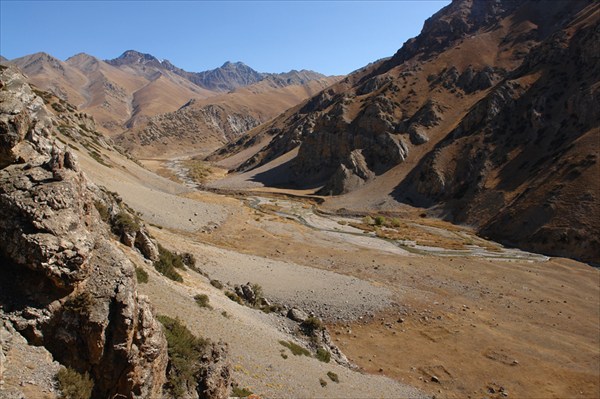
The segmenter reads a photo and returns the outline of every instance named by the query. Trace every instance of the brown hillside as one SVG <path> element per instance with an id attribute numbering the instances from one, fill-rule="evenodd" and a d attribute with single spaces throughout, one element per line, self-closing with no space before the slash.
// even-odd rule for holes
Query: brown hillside
<path id="1" fill-rule="evenodd" d="M 232 92 L 205 99 L 192 100 L 175 112 L 158 115 L 118 136 L 117 141 L 135 155 L 139 157 L 165 157 L 189 154 L 207 154 L 219 147 L 237 138 L 244 133 L 313 95 L 331 84 L 335 83 L 339 78 L 329 77 L 281 87 L 279 82 L 270 79 L 266 79 L 250 86 L 239 88 Z"/>
<path id="2" fill-rule="evenodd" d="M 239 172 L 268 168 L 270 162 L 296 148 L 298 155 L 269 173 L 252 174 L 252 181 L 265 184 L 275 181 L 288 188 L 311 188 L 323 195 L 342 195 L 328 200 L 329 206 L 359 209 L 385 208 L 392 211 L 399 201 L 431 209 L 431 214 L 474 226 L 497 240 L 544 252 L 600 261 L 600 236 L 592 221 L 598 220 L 598 44 L 598 4 L 582 1 L 498 2 L 457 0 L 427 20 L 420 36 L 407 42 L 392 58 L 373 64 L 254 131 L 248 136 L 211 156 L 213 161 L 244 152 L 244 158 L 233 163 Z"/>

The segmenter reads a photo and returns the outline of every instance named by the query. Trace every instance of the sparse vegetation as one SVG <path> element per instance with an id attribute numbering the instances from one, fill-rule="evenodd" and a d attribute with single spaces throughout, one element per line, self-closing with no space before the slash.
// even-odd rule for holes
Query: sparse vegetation
<path id="1" fill-rule="evenodd" d="M 185 165 L 188 169 L 188 175 L 191 179 L 200 184 L 204 183 L 207 179 L 212 173 L 212 169 L 205 163 L 201 161 L 192 159 L 185 162 Z"/>
<path id="2" fill-rule="evenodd" d="M 56 379 L 58 388 L 61 392 L 59 399 L 90 399 L 93 387 L 93 382 L 87 372 L 83 375 L 72 369 L 62 367 L 56 375 Z"/>
<path id="3" fill-rule="evenodd" d="M 110 218 L 110 214 L 108 209 L 106 205 L 100 201 L 96 200 L 94 203 L 95 207 L 99 213 L 101 218 L 104 222 L 109 222 Z"/>
<path id="4" fill-rule="evenodd" d="M 174 397 L 180 397 L 195 386 L 196 382 L 196 375 L 199 369 L 198 359 L 200 359 L 208 344 L 207 340 L 194 336 L 179 319 L 175 319 L 162 315 L 157 318 L 163 325 L 168 345 L 169 363 L 166 388 L 171 392 Z"/>
<path id="5" fill-rule="evenodd" d="M 174 269 L 178 268 L 183 269 L 184 267 L 183 261 L 181 255 L 176 254 L 168 250 L 159 244 L 158 246 L 159 252 L 159 259 L 154 262 L 154 266 L 157 271 L 165 276 L 170 279 L 179 282 L 183 282 L 183 277 Z"/>
<path id="6" fill-rule="evenodd" d="M 318 360 L 322 362 L 329 363 L 331 359 L 331 355 L 330 352 L 325 349 L 326 348 L 319 347 L 316 352 L 316 356 L 315 356 Z"/>
<path id="7" fill-rule="evenodd" d="M 327 374 L 327 375 L 331 381 L 336 382 L 334 383 L 339 383 L 339 378 L 337 374 L 331 371 L 330 370 Z"/>
<path id="8" fill-rule="evenodd" d="M 253 392 L 246 388 L 241 388 L 237 386 L 234 386 L 232 390 L 232 396 L 235 397 L 247 397 L 253 394 Z"/>
<path id="9" fill-rule="evenodd" d="M 135 269 L 137 281 L 139 283 L 148 283 L 149 279 L 149 276 L 147 272 L 143 269 L 139 267 L 136 267 Z"/>
<path id="10" fill-rule="evenodd" d="M 299 325 L 306 335 L 315 335 L 316 332 L 321 330 L 323 329 L 323 325 L 322 321 L 318 318 L 310 316 Z"/>
<path id="11" fill-rule="evenodd" d="M 218 289 L 223 289 L 223 284 L 218 280 L 214 279 L 210 281 L 210 284 L 214 287 Z"/>
<path id="12" fill-rule="evenodd" d="M 320 384 L 322 387 L 326 387 L 327 386 L 327 382 L 322 378 L 319 379 Z"/>
<path id="13" fill-rule="evenodd" d="M 112 168 L 112 165 L 106 163 L 102 156 L 99 152 L 95 150 L 90 150 L 92 151 L 88 151 L 88 153 L 90 156 L 91 157 L 99 163 L 107 167 Z"/>
<path id="14" fill-rule="evenodd" d="M 243 302 L 241 298 L 235 293 L 231 291 L 226 291 L 225 294 L 228 298 L 235 302 L 239 304 L 243 304 Z"/>
<path id="15" fill-rule="evenodd" d="M 210 301 L 209 297 L 205 294 L 198 294 L 194 296 L 194 298 L 195 302 L 201 307 L 205 308 L 212 309 L 212 307 L 209 303 Z"/>
<path id="16" fill-rule="evenodd" d="M 113 223 L 113 228 L 116 234 L 121 234 L 126 233 L 130 234 L 139 231 L 140 227 L 139 221 L 128 213 L 124 211 L 120 211 L 115 217 Z"/>
<path id="17" fill-rule="evenodd" d="M 310 352 L 306 349 L 299 345 L 298 345 L 291 341 L 286 341 L 280 340 L 279 343 L 283 346 L 289 349 L 293 355 L 298 356 L 304 355 L 305 356 L 310 356 Z"/>
<path id="18" fill-rule="evenodd" d="M 374 221 L 376 226 L 384 226 L 386 223 L 386 218 L 383 216 L 379 215 L 375 217 Z"/>

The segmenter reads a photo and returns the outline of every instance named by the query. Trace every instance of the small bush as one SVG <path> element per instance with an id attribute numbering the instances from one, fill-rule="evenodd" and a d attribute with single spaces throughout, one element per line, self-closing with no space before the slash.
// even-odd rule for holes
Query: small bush
<path id="1" fill-rule="evenodd" d="M 94 201 L 95 208 L 96 208 L 99 213 L 101 218 L 104 222 L 108 222 L 110 218 L 110 215 L 107 207 L 102 202 L 98 201 Z"/>
<path id="2" fill-rule="evenodd" d="M 401 223 L 400 219 L 396 218 L 393 218 L 391 221 L 391 225 L 394 227 L 400 227 L 402 223 Z"/>
<path id="3" fill-rule="evenodd" d="M 287 348 L 291 351 L 293 355 L 298 356 L 304 355 L 305 356 L 310 356 L 310 352 L 306 349 L 298 345 L 291 341 L 286 341 L 280 340 L 279 343 L 283 346 Z"/>
<path id="4" fill-rule="evenodd" d="M 235 302 L 239 304 L 243 304 L 243 302 L 241 298 L 235 293 L 231 291 L 226 291 L 225 294 L 228 298 Z"/>
<path id="5" fill-rule="evenodd" d="M 87 372 L 83 375 L 70 368 L 61 368 L 56 375 L 56 379 L 58 387 L 61 392 L 59 398 L 64 399 L 90 399 L 93 387 L 93 382 Z"/>
<path id="6" fill-rule="evenodd" d="M 174 397 L 182 397 L 189 389 L 195 387 L 197 378 L 196 375 L 200 368 L 199 360 L 202 356 L 208 344 L 207 340 L 194 336 L 178 318 L 174 319 L 167 316 L 158 316 L 158 320 L 162 323 L 168 345 L 169 362 L 166 389 L 171 392 Z"/>
<path id="7" fill-rule="evenodd" d="M 327 382 L 324 379 L 320 378 L 319 380 L 320 384 L 322 387 L 326 387 L 327 386 Z"/>
<path id="8" fill-rule="evenodd" d="M 365 216 L 362 220 L 364 224 L 369 225 L 373 225 L 374 223 L 374 222 L 373 218 L 369 216 Z"/>
<path id="9" fill-rule="evenodd" d="M 330 370 L 327 374 L 327 375 L 330 379 L 330 380 L 334 382 L 339 383 L 339 378 L 337 374 L 331 371 Z"/>
<path id="10" fill-rule="evenodd" d="M 194 298 L 195 302 L 201 307 L 212 309 L 212 307 L 209 303 L 210 301 L 209 297 L 205 294 L 198 294 L 194 296 Z"/>
<path id="11" fill-rule="evenodd" d="M 149 276 L 147 272 L 143 269 L 139 267 L 136 267 L 135 270 L 138 284 L 139 283 L 148 283 L 149 279 Z"/>
<path id="12" fill-rule="evenodd" d="M 376 216 L 374 220 L 376 226 L 381 226 L 385 225 L 386 221 L 385 217 L 381 216 Z"/>
<path id="13" fill-rule="evenodd" d="M 182 257 L 170 251 L 163 247 L 159 243 L 158 247 L 159 251 L 159 259 L 154 262 L 154 267 L 158 272 L 175 281 L 183 282 L 183 278 L 174 268 L 184 268 Z"/>
<path id="14" fill-rule="evenodd" d="M 323 326 L 322 321 L 318 318 L 310 316 L 306 320 L 302 322 L 300 326 L 305 333 L 305 334 L 309 335 L 313 335 L 318 331 L 322 330 Z"/>
<path id="15" fill-rule="evenodd" d="M 223 288 L 223 284 L 218 280 L 214 279 L 210 281 L 210 284 L 214 287 L 218 289 L 222 289 Z"/>
<path id="16" fill-rule="evenodd" d="M 232 390 L 232 396 L 235 397 L 247 397 L 253 394 L 253 392 L 246 388 L 241 388 L 237 386 L 234 386 Z"/>
<path id="17" fill-rule="evenodd" d="M 126 212 L 122 211 L 115 216 L 113 224 L 117 234 L 128 233 L 134 233 L 140 230 L 140 225 L 138 221 L 133 217 Z"/>
<path id="18" fill-rule="evenodd" d="M 330 352 L 325 349 L 321 347 L 317 349 L 316 356 L 315 356 L 318 360 L 322 362 L 329 363 L 331 359 L 331 355 Z"/>

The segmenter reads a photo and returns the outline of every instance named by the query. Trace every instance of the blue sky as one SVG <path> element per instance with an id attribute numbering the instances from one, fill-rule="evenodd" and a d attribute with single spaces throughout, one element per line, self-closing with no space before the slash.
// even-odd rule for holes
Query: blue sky
<path id="1" fill-rule="evenodd" d="M 405 41 L 419 33 L 426 18 L 448 4 L 449 0 L 357 1 L 120 1 L 14 1 L 0 0 L 0 54 L 10 59 L 41 51 L 63 60 L 79 52 L 84 52 L 102 59 L 116 58 L 125 50 L 133 49 L 169 60 L 175 65 L 189 71 L 201 71 L 218 67 L 226 61 L 241 61 L 261 72 L 283 72 L 292 69 L 309 69 L 328 74 L 346 74 L 378 59 L 393 55 Z"/>

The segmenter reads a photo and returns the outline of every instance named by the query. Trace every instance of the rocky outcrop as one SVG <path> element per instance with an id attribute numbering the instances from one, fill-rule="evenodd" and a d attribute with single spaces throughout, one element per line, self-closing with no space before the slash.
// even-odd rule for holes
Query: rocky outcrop
<path id="1" fill-rule="evenodd" d="M 145 298 L 138 296 L 133 265 L 108 237 L 108 228 L 102 221 L 94 205 L 94 189 L 79 169 L 74 154 L 61 148 L 52 138 L 53 117 L 25 82 L 25 78 L 12 68 L 1 70 L 0 115 L 2 126 L 1 136 L 11 138 L 2 141 L 1 150 L 4 160 L 0 174 L 0 279 L 1 317 L 11 323 L 31 344 L 45 346 L 59 362 L 82 372 L 88 372 L 94 381 L 93 397 L 103 398 L 118 395 L 131 398 L 159 397 L 162 391 L 167 363 L 166 341 L 161 326 L 152 314 L 151 306 Z"/>

